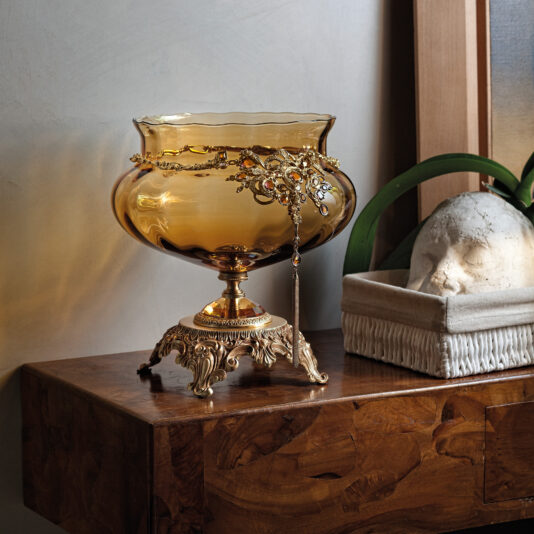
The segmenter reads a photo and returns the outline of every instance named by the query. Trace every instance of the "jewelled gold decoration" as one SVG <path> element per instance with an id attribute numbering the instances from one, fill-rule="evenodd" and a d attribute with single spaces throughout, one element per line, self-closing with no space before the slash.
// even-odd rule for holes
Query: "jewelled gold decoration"
<path id="1" fill-rule="evenodd" d="M 240 171 L 228 177 L 226 181 L 235 181 L 239 183 L 237 194 L 248 188 L 257 203 L 266 205 L 276 201 L 283 206 L 287 206 L 289 215 L 294 225 L 294 232 L 292 262 L 293 322 L 295 333 L 292 340 L 293 354 L 293 364 L 297 367 L 299 363 L 299 337 L 296 333 L 299 329 L 299 281 L 298 268 L 301 262 L 299 250 L 299 225 L 302 221 L 301 206 L 309 198 L 314 203 L 321 215 L 326 217 L 329 212 L 327 205 L 323 202 L 327 193 L 333 189 L 331 184 L 325 179 L 326 173 L 321 164 L 322 161 L 338 169 L 340 163 L 336 158 L 328 157 L 312 149 L 307 149 L 294 154 L 285 149 L 273 150 L 267 147 L 257 147 L 241 149 L 237 159 L 228 159 L 227 151 L 237 147 L 211 146 L 194 146 L 186 145 L 179 149 L 165 149 L 152 158 L 150 154 L 145 155 L 135 154 L 130 158 L 132 162 L 142 165 L 153 165 L 166 171 L 196 171 L 212 169 L 224 169 L 230 166 L 238 166 Z M 199 154 L 218 153 L 215 157 L 205 162 L 187 165 L 178 162 L 160 161 L 164 156 L 179 156 L 185 152 Z M 217 322 L 202 312 L 195 317 L 196 323 L 206 326 L 216 326 Z M 250 321 L 251 325 L 259 326 L 265 323 L 256 318 Z M 268 154 L 263 160 L 257 152 Z M 235 326 L 245 326 L 243 323 Z"/>
<path id="2" fill-rule="evenodd" d="M 276 200 L 283 206 L 288 206 L 288 210 L 294 224 L 301 223 L 300 205 L 310 198 L 324 217 L 328 214 L 328 207 L 323 202 L 325 195 L 333 188 L 325 178 L 326 173 L 321 166 L 323 156 L 312 150 L 307 150 L 294 155 L 283 149 L 277 151 L 263 160 L 249 148 L 241 151 L 238 163 L 241 171 L 228 177 L 227 181 L 236 181 L 240 183 L 237 192 L 241 192 L 246 188 L 252 192 L 255 201 L 261 204 L 269 204 Z M 332 159 L 331 164 L 336 160 Z"/>
<path id="3" fill-rule="evenodd" d="M 202 328 L 196 325 L 192 316 L 182 319 L 179 324 L 170 328 L 164 335 L 153 351 L 148 362 L 139 367 L 138 374 L 147 374 L 151 367 L 157 364 L 172 351 L 177 350 L 176 363 L 191 370 L 193 374 L 193 380 L 188 386 L 196 396 L 205 397 L 212 395 L 213 391 L 211 387 L 214 383 L 226 379 L 227 373 L 238 369 L 239 359 L 244 356 L 250 356 L 256 363 L 269 368 L 275 363 L 278 357 L 292 358 L 291 344 L 293 336 L 293 329 L 284 319 L 275 316 L 269 325 L 260 329 L 216 329 Z M 311 383 L 325 384 L 328 380 L 328 374 L 318 372 L 316 359 L 309 345 L 299 331 L 300 345 L 299 360 Z"/>

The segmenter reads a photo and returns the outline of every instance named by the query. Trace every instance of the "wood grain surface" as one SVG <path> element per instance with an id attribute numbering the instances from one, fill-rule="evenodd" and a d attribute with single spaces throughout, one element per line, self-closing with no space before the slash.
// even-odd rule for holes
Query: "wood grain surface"
<path id="1" fill-rule="evenodd" d="M 85 396 L 59 382 L 43 382 L 31 373 L 22 373 L 23 406 L 23 466 L 24 500 L 26 505 L 69 532 L 80 534 L 146 534 L 149 524 L 149 435 L 150 427 L 145 422 L 111 409 L 103 403 L 93 402 Z"/>
<path id="2" fill-rule="evenodd" d="M 485 496 L 487 502 L 491 502 L 530 497 L 534 499 L 534 402 L 526 402 L 500 406 L 494 406 L 486 408 L 486 447 Z"/>
<path id="3" fill-rule="evenodd" d="M 183 424 L 159 426 L 154 429 L 153 455 L 153 495 L 152 532 L 163 534 L 199 533 L 203 531 L 204 495 L 203 460 L 203 429 L 200 423 Z"/>
<path id="4" fill-rule="evenodd" d="M 311 343 L 319 361 L 319 370 L 327 372 L 331 378 L 327 385 L 310 385 L 302 369 L 296 369 L 285 360 L 280 360 L 270 369 L 256 366 L 249 357 L 241 359 L 237 370 L 229 373 L 226 380 L 215 384 L 213 397 L 203 400 L 194 397 L 186 388 L 192 377 L 191 372 L 175 364 L 171 354 L 153 369 L 152 374 L 142 378 L 135 372 L 139 363 L 147 360 L 150 352 L 144 351 L 33 363 L 23 366 L 23 373 L 33 374 L 47 380 L 59 380 L 121 412 L 126 412 L 153 425 L 171 424 L 220 416 L 232 412 L 236 413 L 270 409 L 281 410 L 291 406 L 302 406 L 325 402 L 338 402 L 343 399 L 356 400 L 380 396 L 393 396 L 412 393 L 422 390 L 453 389 L 463 386 L 487 384 L 504 380 L 517 380 L 534 376 L 533 368 L 519 368 L 503 372 L 448 380 L 431 377 L 395 366 L 360 357 L 346 356 L 343 348 L 341 331 L 335 330 L 308 333 L 307 338 Z"/>
<path id="5" fill-rule="evenodd" d="M 272 533 L 284 525 L 284 532 L 294 532 L 300 529 L 310 533 L 369 532 L 434 532 L 459 529 L 466 526 L 513 519 L 534 513 L 534 507 L 528 500 L 489 507 L 484 501 L 484 459 L 485 405 L 515 396 L 502 387 L 491 393 L 483 388 L 458 391 L 452 395 L 445 390 L 432 395 L 418 394 L 413 396 L 346 402 L 273 414 L 245 415 L 206 422 L 205 486 L 209 520 L 206 524 L 206 532 L 247 532 L 245 525 L 254 525 L 253 533 Z"/>
<path id="6" fill-rule="evenodd" d="M 155 368 L 152 376 L 142 381 L 134 372 L 146 353 L 133 353 L 30 364 L 23 368 L 25 504 L 70 532 L 186 534 L 190 533 L 347 533 L 446 532 L 474 526 L 534 517 L 534 506 L 527 480 L 534 478 L 534 468 L 526 460 L 523 445 L 514 448 L 519 433 L 525 448 L 534 432 L 534 416 L 527 402 L 534 401 L 534 371 L 529 368 L 455 380 L 438 379 L 344 353 L 340 331 L 309 334 L 321 368 L 331 375 L 327 386 L 310 386 L 298 371 L 281 361 L 268 371 L 242 359 L 239 369 L 215 387 L 212 399 L 197 399 L 184 389 L 191 375 L 168 358 Z M 501 482 L 520 465 L 524 483 L 515 486 L 513 494 L 502 494 Z M 502 460 L 511 449 L 518 461 L 511 466 Z M 519 413 L 505 405 L 528 406 Z M 485 459 L 485 448 L 495 453 Z"/>

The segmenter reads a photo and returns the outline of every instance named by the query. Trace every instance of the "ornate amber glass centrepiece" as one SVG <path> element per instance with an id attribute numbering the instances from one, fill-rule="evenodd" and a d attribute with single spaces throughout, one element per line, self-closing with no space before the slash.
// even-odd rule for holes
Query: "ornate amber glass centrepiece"
<path id="1" fill-rule="evenodd" d="M 259 363 L 271 366 L 277 355 L 292 356 L 291 349 L 297 347 L 293 362 L 304 366 L 311 381 L 325 383 L 327 377 L 318 373 L 315 358 L 296 328 L 294 335 L 285 320 L 271 316 L 259 305 L 245 297 L 240 285 L 250 271 L 291 257 L 295 281 L 301 258 L 300 253 L 320 245 L 333 237 L 345 227 L 354 212 L 356 197 L 351 181 L 338 169 L 338 161 L 326 156 L 326 137 L 336 119 L 329 115 L 282 113 L 208 113 L 145 117 L 133 121 L 141 136 L 141 153 L 131 157 L 134 166 L 117 180 L 112 197 L 114 212 L 119 222 L 129 234 L 147 245 L 216 270 L 227 285 L 222 297 L 208 304 L 193 317 L 186 318 L 168 332 L 157 346 L 145 371 L 173 349 L 178 351 L 177 362 L 193 370 L 194 380 L 190 386 L 198 396 L 210 395 L 212 383 L 225 377 L 227 372 L 236 368 L 240 355 L 249 354 Z"/>

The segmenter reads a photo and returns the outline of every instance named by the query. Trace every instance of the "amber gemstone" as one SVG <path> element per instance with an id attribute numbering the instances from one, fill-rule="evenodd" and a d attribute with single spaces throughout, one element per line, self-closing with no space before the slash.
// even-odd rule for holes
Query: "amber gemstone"
<path id="1" fill-rule="evenodd" d="M 290 204 L 289 203 L 290 200 L 288 195 L 282 195 L 280 198 L 280 203 L 284 205 Z"/>
<path id="2" fill-rule="evenodd" d="M 295 181 L 298 182 L 302 181 L 302 178 L 300 174 L 294 171 L 290 173 L 290 177 Z"/>
<path id="3" fill-rule="evenodd" d="M 264 188 L 270 191 L 274 190 L 275 186 L 274 182 L 271 180 L 265 180 L 263 183 Z"/>
<path id="4" fill-rule="evenodd" d="M 231 302 L 227 299 L 223 298 L 218 299 L 205 306 L 201 312 L 204 316 L 214 318 L 235 318 L 256 317 L 265 313 L 264 308 L 258 304 L 245 297 L 237 298 L 237 306 L 234 310 L 229 307 Z"/>
<path id="5" fill-rule="evenodd" d="M 255 166 L 255 162 L 252 159 L 248 158 L 242 162 L 242 166 L 246 168 L 251 168 Z"/>
<path id="6" fill-rule="evenodd" d="M 295 267 L 299 265 L 300 264 L 302 259 L 300 254 L 297 252 L 295 252 L 292 257 L 292 263 Z"/>
<path id="7" fill-rule="evenodd" d="M 329 211 L 328 207 L 324 204 L 321 204 L 319 208 L 320 213 L 324 216 L 328 215 Z"/>

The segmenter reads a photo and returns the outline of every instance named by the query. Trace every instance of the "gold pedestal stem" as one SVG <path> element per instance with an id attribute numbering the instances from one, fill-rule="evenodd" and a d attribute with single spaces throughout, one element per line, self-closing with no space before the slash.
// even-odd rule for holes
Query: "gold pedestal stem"
<path id="1" fill-rule="evenodd" d="M 238 317 L 239 307 L 238 305 L 239 299 L 246 295 L 240 287 L 240 283 L 248 279 L 248 276 L 246 272 L 240 273 L 233 273 L 221 272 L 218 277 L 221 280 L 226 281 L 227 285 L 226 289 L 222 292 L 222 297 L 228 301 L 229 305 L 228 307 L 229 311 L 228 319 L 233 319 Z"/>

